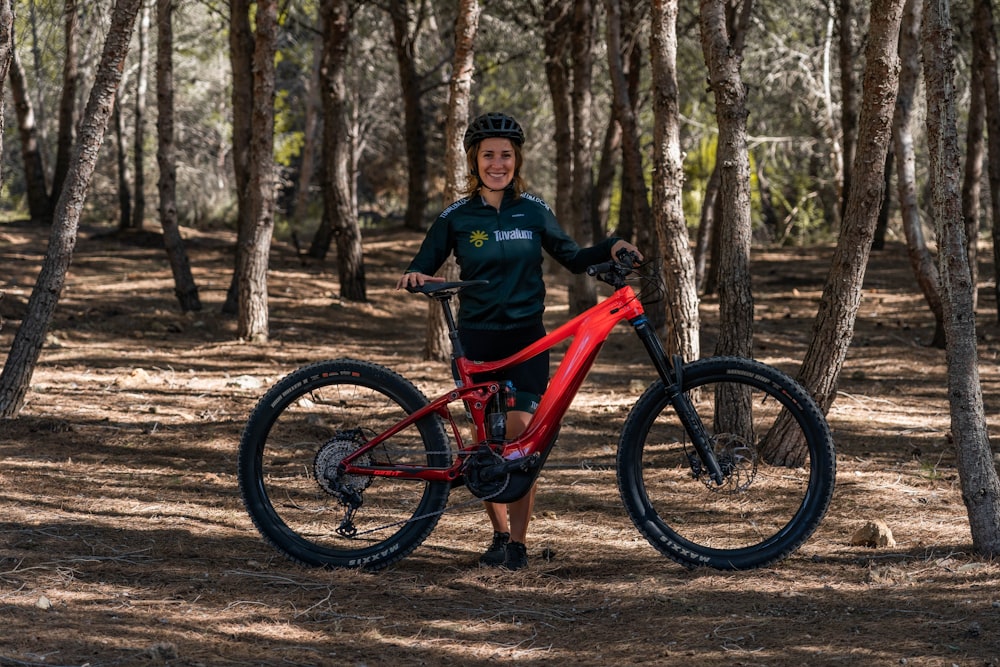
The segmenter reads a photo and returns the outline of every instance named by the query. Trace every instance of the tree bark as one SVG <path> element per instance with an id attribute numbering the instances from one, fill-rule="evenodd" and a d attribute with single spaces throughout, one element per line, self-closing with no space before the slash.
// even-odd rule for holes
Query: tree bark
<path id="1" fill-rule="evenodd" d="M 445 167 L 445 202 L 449 203 L 461 198 L 467 178 L 468 168 L 463 138 L 468 123 L 471 88 L 475 70 L 474 49 L 481 11 L 479 0 L 460 0 L 454 30 L 455 46 L 449 88 L 447 115 L 445 122 L 446 133 Z M 442 310 L 436 301 L 430 301 L 428 310 L 427 333 L 424 358 L 443 361 L 450 357 L 452 347 Z M 459 273 L 457 264 L 451 256 L 439 273 L 449 280 L 457 280 Z"/>
<path id="2" fill-rule="evenodd" d="M 80 138 L 73 161 L 57 204 L 46 256 L 28 302 L 25 315 L 15 336 L 0 377 L 0 419 L 13 419 L 18 415 L 24 404 L 32 375 L 62 290 L 75 246 L 81 213 L 113 106 L 140 0 L 119 0 L 114 9 L 97 73 L 80 128 Z"/>
<path id="3" fill-rule="evenodd" d="M 664 257 L 663 274 L 666 291 L 666 310 L 669 329 L 664 338 L 668 355 L 679 354 L 686 361 L 700 358 L 698 297 L 695 279 L 695 266 L 683 209 L 682 196 L 684 178 L 683 161 L 680 145 L 680 98 L 677 80 L 677 40 L 676 27 L 679 0 L 653 0 L 651 11 L 650 50 L 653 85 L 654 137 L 653 209 L 652 213 L 660 244 L 658 251 Z"/>
<path id="4" fill-rule="evenodd" d="M 150 22 L 148 0 L 143 0 L 138 26 L 138 57 L 136 83 L 135 116 L 135 126 L 133 142 L 134 174 L 133 182 L 134 190 L 132 213 L 129 227 L 133 229 L 142 229 L 145 213 L 144 145 L 145 137 L 146 97 L 148 83 L 148 35 Z"/>
<path id="5" fill-rule="evenodd" d="M 721 170 L 720 192 L 723 202 L 721 219 L 716 221 L 720 240 L 719 271 L 720 333 L 715 354 L 752 357 L 753 315 L 754 307 L 750 283 L 749 262 L 751 235 L 750 202 L 750 171 L 746 125 L 748 110 L 746 106 L 746 90 L 740 74 L 744 29 L 727 17 L 727 2 L 723 0 L 700 0 L 702 45 L 709 72 L 709 86 L 714 96 L 719 133 L 717 160 Z M 746 17 L 752 0 L 746 0 L 741 10 Z"/>
<path id="6" fill-rule="evenodd" d="M 197 287 L 191 271 L 189 259 L 185 250 L 177 219 L 176 198 L 176 165 L 174 143 L 174 99 L 172 58 L 173 42 L 172 24 L 174 0 L 156 0 L 157 36 L 156 84 L 157 106 L 157 161 L 159 169 L 158 189 L 159 199 L 159 216 L 165 246 L 175 285 L 175 294 L 183 312 L 198 311 L 202 308 Z"/>
<path id="7" fill-rule="evenodd" d="M 324 181 L 323 186 L 324 214 L 330 225 L 337 252 L 337 266 L 341 298 L 351 301 L 362 302 L 367 300 L 361 234 L 351 184 L 353 177 L 352 170 L 348 94 L 345 78 L 345 73 L 349 52 L 351 25 L 350 3 L 346 0 L 324 0 L 321 6 L 324 51 L 321 72 L 324 129 L 323 136 Z"/>
<path id="8" fill-rule="evenodd" d="M 884 187 L 883 168 L 891 139 L 892 119 L 897 99 L 899 72 L 898 43 L 904 0 L 874 0 L 871 9 L 870 28 L 866 50 L 858 145 L 860 149 L 855 158 L 851 190 L 848 194 L 848 206 L 813 327 L 813 334 L 797 378 L 810 391 L 825 414 L 834 402 L 841 370 L 849 348 L 860 303 L 864 277 Z M 804 444 L 789 436 L 788 420 L 778 420 L 762 454 L 769 461 L 791 465 L 801 463 L 805 456 Z"/>
<path id="9" fill-rule="evenodd" d="M 952 26 L 949 0 L 933 0 L 928 2 L 921 32 L 928 112 L 926 118 L 929 152 L 932 204 L 939 242 L 939 261 L 947 337 L 948 392 L 951 420 L 963 500 L 968 512 L 974 548 L 984 557 L 1000 556 L 1000 483 L 989 442 L 978 364 L 975 315 L 972 305 L 972 290 L 960 196 L 960 158 L 955 103 Z"/>
<path id="10" fill-rule="evenodd" d="M 275 77 L 274 59 L 276 47 L 277 19 L 277 0 L 258 0 L 256 4 L 254 45 L 252 62 L 253 86 L 252 127 L 248 166 L 248 227 L 238 259 L 238 290 L 239 294 L 237 334 L 240 339 L 253 342 L 266 342 L 269 336 L 268 323 L 267 267 L 274 224 L 275 186 L 273 155 Z"/>
<path id="11" fill-rule="evenodd" d="M 962 207 L 968 245 L 968 255 L 973 287 L 973 307 L 976 308 L 978 301 L 978 243 L 980 224 L 980 209 L 982 205 L 982 189 L 983 169 L 985 157 L 985 141 L 984 130 L 986 119 L 986 105 L 983 55 L 981 51 L 973 45 L 970 70 L 970 96 L 965 145 L 965 161 L 962 188 Z"/>
<path id="12" fill-rule="evenodd" d="M 125 230 L 129 227 L 131 219 L 131 208 L 132 204 L 129 181 L 126 138 L 125 133 L 124 120 L 121 110 L 124 98 L 121 85 L 116 92 L 114 109 L 112 116 L 116 153 L 119 211 L 119 230 Z"/>
<path id="13" fill-rule="evenodd" d="M 592 207 L 593 196 L 592 119 L 592 76 L 594 43 L 594 8 L 591 0 L 577 0 L 573 5 L 571 41 L 570 46 L 572 57 L 571 91 L 572 117 L 572 193 L 570 203 L 570 222 L 563 221 L 580 246 L 590 246 L 595 242 L 589 217 Z M 581 313 L 596 303 L 596 288 L 594 280 L 585 274 L 575 274 L 570 277 L 569 288 L 569 310 L 571 316 Z"/>
<path id="14" fill-rule="evenodd" d="M 427 151 L 422 100 L 421 82 L 416 65 L 416 37 L 420 30 L 420 20 L 411 28 L 410 11 L 410 0 L 390 0 L 390 15 L 393 26 L 393 42 L 398 65 L 404 109 L 404 140 L 406 148 L 408 184 L 407 205 L 404 222 L 405 227 L 412 230 L 425 230 L 425 216 L 428 200 L 426 175 L 427 171 Z"/>
<path id="15" fill-rule="evenodd" d="M 992 5 L 989 0 L 974 0 L 973 41 L 973 48 L 978 51 L 986 105 L 988 182 L 991 213 L 994 268 L 994 293 L 997 305 L 997 320 L 1000 321 L 1000 70 L 998 66 L 997 41 Z"/>
<path id="16" fill-rule="evenodd" d="M 235 314 L 239 311 L 238 269 L 246 242 L 245 237 L 250 227 L 249 178 L 250 148 L 252 137 L 253 79 L 252 63 L 253 59 L 254 38 L 250 20 L 250 0 L 230 0 L 230 12 L 229 37 L 232 84 L 232 108 L 233 120 L 232 155 L 237 201 L 237 242 L 235 247 L 234 272 L 222 310 L 225 314 Z"/>
<path id="17" fill-rule="evenodd" d="M 923 0 L 906 0 L 900 31 L 899 46 L 900 66 L 899 87 L 893 121 L 893 143 L 898 162 L 897 188 L 909 260 L 916 279 L 935 320 L 935 331 L 931 345 L 943 349 L 945 343 L 941 298 L 938 290 L 939 278 L 933 255 L 928 247 L 924 236 L 917 195 L 916 164 L 913 134 L 913 109 L 920 76 L 920 48 L 919 39 Z"/>
<path id="18" fill-rule="evenodd" d="M 13 54 L 13 23 L 14 15 L 11 7 L 10 0 L 0 0 L 0 183 L 2 183 L 2 167 L 4 123 L 4 96 L 3 91 Z"/>
<path id="19" fill-rule="evenodd" d="M 78 14 L 76 0 L 65 0 L 64 15 L 65 26 L 64 37 L 65 57 L 63 71 L 63 85 L 59 111 L 59 123 L 56 158 L 50 196 L 51 207 L 58 200 L 69 168 L 74 143 L 76 115 L 75 110 L 76 89 L 79 82 L 77 43 Z"/>
<path id="20" fill-rule="evenodd" d="M 16 49 L 12 43 L 12 55 L 10 65 L 9 76 L 17 120 L 29 212 L 33 222 L 46 224 L 51 221 L 52 207 L 49 197 L 46 173 L 39 137 L 39 129 L 28 89 L 24 71 Z"/>
<path id="21" fill-rule="evenodd" d="M 840 211 L 842 221 L 846 212 L 858 142 L 858 105 L 856 63 L 853 24 L 854 11 L 852 7 L 852 0 L 838 0 L 838 17 L 840 27 L 838 49 L 841 83 L 842 173 L 842 181 Z"/>
<path id="22" fill-rule="evenodd" d="M 633 96 L 626 73 L 622 55 L 626 51 L 622 44 L 622 14 L 620 0 L 605 0 L 608 67 L 613 91 L 614 115 L 618 120 L 622 130 L 623 172 L 623 204 L 627 201 L 631 208 L 627 213 L 637 227 L 635 239 L 641 246 L 657 250 L 643 268 L 644 274 L 658 281 L 664 269 L 659 250 L 661 245 L 659 229 L 652 216 L 643 168 L 640 135 Z M 651 324 L 657 329 L 663 331 L 667 320 L 666 304 L 660 293 L 655 290 L 645 290 L 640 295 Z M 624 195 L 627 183 L 628 197 Z"/>
<path id="23" fill-rule="evenodd" d="M 556 182 L 555 211 L 558 219 L 564 220 L 572 215 L 573 180 L 573 134 L 569 52 L 569 37 L 572 31 L 572 5 L 566 0 L 549 0 L 544 13 L 545 70 L 553 109 L 554 141 L 556 152 Z"/>

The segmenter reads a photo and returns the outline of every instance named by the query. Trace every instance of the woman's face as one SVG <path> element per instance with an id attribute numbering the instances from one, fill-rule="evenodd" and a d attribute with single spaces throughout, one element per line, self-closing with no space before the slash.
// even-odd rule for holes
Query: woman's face
<path id="1" fill-rule="evenodd" d="M 485 186 L 492 190 L 502 190 L 508 186 L 514 178 L 516 166 L 516 156 L 514 147 L 510 139 L 503 138 L 486 138 L 480 143 L 477 158 L 477 167 L 479 176 Z"/>

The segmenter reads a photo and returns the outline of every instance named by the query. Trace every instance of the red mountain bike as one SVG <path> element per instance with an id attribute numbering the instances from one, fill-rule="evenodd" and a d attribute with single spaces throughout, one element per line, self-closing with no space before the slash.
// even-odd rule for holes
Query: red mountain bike
<path id="1" fill-rule="evenodd" d="M 614 325 L 625 320 L 634 328 L 659 376 L 631 409 L 620 435 L 616 464 L 619 493 L 632 522 L 657 550 L 685 566 L 736 570 L 766 566 L 789 556 L 814 532 L 829 506 L 834 488 L 836 456 L 828 423 L 806 390 L 782 371 L 750 359 L 718 356 L 689 363 L 667 357 L 627 277 L 634 273 L 633 257 L 624 252 L 617 260 L 590 267 L 588 273 L 613 286 L 613 295 L 514 355 L 496 362 L 477 362 L 464 357 L 449 300 L 462 289 L 473 289 L 484 281 L 431 283 L 417 289 L 442 304 L 453 344 L 454 389 L 432 401 L 397 372 L 373 363 L 349 359 L 321 361 L 293 371 L 265 394 L 250 415 L 239 445 L 238 478 L 245 507 L 264 539 L 293 561 L 310 566 L 380 569 L 402 559 L 420 545 L 438 523 L 453 488 L 463 485 L 478 499 L 510 503 L 530 490 L 556 440 L 560 423 Z M 472 382 L 472 375 L 506 368 L 573 338 L 524 434 L 511 441 L 503 439 L 508 388 L 497 382 Z M 470 417 L 472 435 L 464 436 L 460 421 Z"/>

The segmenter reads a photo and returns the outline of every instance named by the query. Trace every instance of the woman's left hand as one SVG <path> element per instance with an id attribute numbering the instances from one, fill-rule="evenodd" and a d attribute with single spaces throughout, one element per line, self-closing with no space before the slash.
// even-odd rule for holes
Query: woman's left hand
<path id="1" fill-rule="evenodd" d="M 618 253 L 623 249 L 635 254 L 641 262 L 644 258 L 642 254 L 634 244 L 624 240 L 619 240 L 612 246 L 611 253 L 612 259 L 617 259 Z"/>

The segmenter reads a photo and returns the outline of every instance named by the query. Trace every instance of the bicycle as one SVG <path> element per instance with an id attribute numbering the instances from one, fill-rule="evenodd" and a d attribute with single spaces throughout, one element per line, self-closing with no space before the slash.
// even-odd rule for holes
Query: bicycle
<path id="1" fill-rule="evenodd" d="M 659 552 L 684 566 L 736 570 L 764 567 L 788 557 L 812 535 L 828 509 L 835 485 L 835 452 L 829 425 L 808 392 L 788 375 L 764 363 L 740 357 L 716 357 L 685 363 L 677 355 L 669 359 L 628 279 L 636 270 L 633 257 L 624 252 L 616 259 L 589 268 L 587 273 L 613 286 L 609 297 L 512 356 L 489 363 L 465 358 L 449 301 L 462 289 L 473 289 L 486 281 L 430 283 L 416 289 L 441 303 L 449 331 L 455 388 L 431 401 L 405 377 L 376 363 L 345 358 L 317 362 L 293 371 L 267 391 L 250 414 L 239 444 L 238 477 L 243 503 L 263 539 L 291 560 L 303 565 L 378 570 L 399 561 L 416 549 L 437 525 L 453 488 L 465 485 L 477 501 L 512 502 L 529 490 L 555 443 L 561 421 L 613 327 L 625 320 L 635 329 L 659 375 L 631 408 L 620 433 L 615 470 L 621 499 L 634 525 Z M 473 382 L 474 375 L 503 369 L 572 338 L 525 432 L 513 441 L 504 439 L 504 410 L 515 389 L 496 381 Z M 792 464 L 768 462 L 796 451 Z M 464 438 L 459 422 L 464 416 L 472 421 Z"/>

